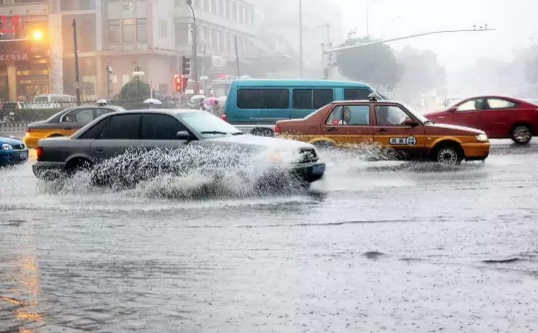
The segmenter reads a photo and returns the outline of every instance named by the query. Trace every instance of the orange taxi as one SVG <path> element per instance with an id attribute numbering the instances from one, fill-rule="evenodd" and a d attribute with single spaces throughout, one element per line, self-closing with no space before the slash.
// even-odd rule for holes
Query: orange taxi
<path id="1" fill-rule="evenodd" d="M 34 122 L 27 125 L 26 134 L 23 140 L 25 144 L 28 148 L 36 149 L 39 140 L 46 138 L 66 136 L 70 136 L 84 126 L 94 120 L 105 114 L 125 110 L 119 106 L 103 105 L 85 105 L 83 106 L 71 107 L 59 112 L 46 120 Z"/>
<path id="2" fill-rule="evenodd" d="M 369 101 L 343 101 L 331 103 L 302 119 L 286 120 L 278 121 L 275 126 L 275 135 L 291 139 L 310 143 L 319 146 L 337 146 L 353 144 L 379 144 L 395 152 L 395 157 L 399 159 L 424 160 L 430 160 L 445 164 L 455 165 L 460 163 L 464 160 L 484 160 L 489 156 L 490 144 L 487 136 L 483 131 L 466 127 L 434 123 L 403 103 L 393 101 L 379 100 L 372 94 Z"/>

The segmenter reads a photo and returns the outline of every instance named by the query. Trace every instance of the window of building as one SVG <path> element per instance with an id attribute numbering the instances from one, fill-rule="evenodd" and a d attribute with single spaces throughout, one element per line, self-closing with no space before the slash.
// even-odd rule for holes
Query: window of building
<path id="1" fill-rule="evenodd" d="M 332 102 L 333 100 L 333 89 L 293 89 L 293 109 L 318 109 Z"/>
<path id="2" fill-rule="evenodd" d="M 189 41 L 189 24 L 185 23 L 175 23 L 175 32 L 176 46 L 188 45 Z"/>
<path id="3" fill-rule="evenodd" d="M 136 20 L 134 19 L 124 19 L 123 22 L 123 35 L 122 42 L 125 43 L 134 43 L 136 39 Z"/>
<path id="4" fill-rule="evenodd" d="M 211 12 L 214 14 L 218 14 L 217 1 L 218 0 L 211 0 Z"/>
<path id="5" fill-rule="evenodd" d="M 211 47 L 213 50 L 217 50 L 218 48 L 218 34 L 217 30 L 211 29 Z"/>
<path id="6" fill-rule="evenodd" d="M 238 89 L 237 104 L 239 109 L 289 109 L 289 89 Z"/>
<path id="7" fill-rule="evenodd" d="M 225 9 L 224 0 L 218 0 L 218 15 L 222 17 L 225 17 Z"/>
<path id="8" fill-rule="evenodd" d="M 109 43 L 118 44 L 116 43 L 121 43 L 121 31 L 120 20 L 110 20 L 108 21 L 109 31 Z"/>
<path id="9" fill-rule="evenodd" d="M 225 17 L 229 19 L 232 17 L 232 4 L 230 0 L 225 0 L 225 9 L 226 15 Z"/>
<path id="10" fill-rule="evenodd" d="M 228 52 L 233 52 L 235 47 L 234 44 L 234 39 L 233 35 L 229 34 L 227 34 L 227 44 Z"/>
<path id="11" fill-rule="evenodd" d="M 206 11 L 207 13 L 209 10 L 209 0 L 203 0 L 203 5 L 202 10 Z"/>
<path id="12" fill-rule="evenodd" d="M 206 46 L 210 45 L 210 35 L 209 28 L 207 27 L 203 27 L 203 40 Z"/>
<path id="13" fill-rule="evenodd" d="M 163 38 L 167 37 L 167 21 L 165 20 L 160 20 L 159 23 L 159 34 L 161 38 Z"/>
<path id="14" fill-rule="evenodd" d="M 89 10 L 95 10 L 95 1 L 93 0 L 80 0 L 76 1 L 72 0 L 61 0 L 60 3 L 60 10 L 63 11 Z M 2 2 L 4 1 L 0 0 L 0 4 L 4 3 Z"/>
<path id="15" fill-rule="evenodd" d="M 219 31 L 218 34 L 218 50 L 221 51 L 225 50 L 225 37 L 223 32 L 221 31 Z"/>
<path id="16" fill-rule="evenodd" d="M 141 19 L 137 19 L 137 40 L 139 43 L 143 43 L 147 42 L 147 19 L 143 18 L 139 18 Z"/>
<path id="17" fill-rule="evenodd" d="M 232 9 L 233 17 L 232 17 L 234 21 L 237 21 L 238 19 L 238 12 L 239 8 L 238 4 L 234 3 L 232 3 Z"/>

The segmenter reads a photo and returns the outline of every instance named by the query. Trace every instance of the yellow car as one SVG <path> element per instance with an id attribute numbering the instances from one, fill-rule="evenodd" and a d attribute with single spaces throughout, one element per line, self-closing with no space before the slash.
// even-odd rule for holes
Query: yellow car
<path id="1" fill-rule="evenodd" d="M 25 145 L 29 148 L 35 149 L 40 139 L 65 136 L 70 136 L 85 125 L 105 114 L 113 112 L 125 111 L 122 107 L 107 105 L 103 106 L 95 105 L 85 105 L 68 108 L 54 115 L 47 120 L 34 122 L 27 125 L 24 141 Z"/>

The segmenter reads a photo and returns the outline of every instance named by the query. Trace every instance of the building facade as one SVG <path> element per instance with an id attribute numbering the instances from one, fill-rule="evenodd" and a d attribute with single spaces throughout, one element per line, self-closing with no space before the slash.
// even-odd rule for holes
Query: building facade
<path id="1" fill-rule="evenodd" d="M 40 44 L 32 43 L 31 48 L 41 47 L 42 51 L 28 49 L 32 60 L 9 61 L 3 64 L 0 56 L 0 91 L 10 91 L 8 98 L 21 94 L 30 98 L 38 94 L 52 93 L 74 95 L 75 71 L 73 21 L 76 20 L 80 81 L 91 82 L 91 87 L 80 92 L 83 99 L 111 98 L 119 93 L 123 85 L 130 81 L 137 66 L 144 72 L 143 80 L 150 83 L 153 89 L 163 94 L 172 94 L 174 90 L 173 78 L 180 70 L 181 56 L 192 56 L 192 33 L 194 29 L 192 11 L 184 0 L 0 0 L 0 15 L 20 16 L 25 26 L 32 25 L 46 30 L 46 41 Z M 234 59 L 239 55 L 244 56 L 248 53 L 254 34 L 254 7 L 249 0 L 193 0 L 192 4 L 196 18 L 198 74 L 210 77 L 233 69 Z M 27 80 L 24 76 L 41 74 L 40 79 Z M 27 70 L 29 61 L 33 66 L 31 71 Z M 16 71 L 17 79 L 12 78 Z M 17 43 L 0 43 L 1 45 Z M 24 51 L 25 45 L 19 47 Z"/>

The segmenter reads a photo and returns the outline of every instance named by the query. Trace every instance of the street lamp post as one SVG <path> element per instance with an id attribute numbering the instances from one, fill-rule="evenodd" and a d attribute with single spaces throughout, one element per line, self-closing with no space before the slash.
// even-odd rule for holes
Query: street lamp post
<path id="1" fill-rule="evenodd" d="M 300 78 L 303 78 L 303 36 L 302 9 L 302 0 L 299 0 L 299 34 L 300 60 Z"/>
<path id="2" fill-rule="evenodd" d="M 73 31 L 74 45 L 74 57 L 75 61 L 76 91 L 76 95 L 77 105 L 79 106 L 81 105 L 80 88 L 80 79 L 79 66 L 78 55 L 77 36 L 76 21 L 77 20 L 73 19 L 72 24 Z"/>
<path id="3" fill-rule="evenodd" d="M 145 74 L 139 66 L 138 63 L 135 69 L 132 74 L 135 77 L 137 77 L 137 98 L 139 98 L 140 92 L 140 77 L 145 75 Z"/>
<path id="4" fill-rule="evenodd" d="M 381 28 L 380 40 L 381 39 L 383 39 L 384 33 L 385 28 L 390 25 L 394 23 L 394 22 L 402 19 L 402 17 L 400 16 L 398 17 L 397 17 L 390 19 L 386 22 L 385 22 Z"/>
<path id="5" fill-rule="evenodd" d="M 192 0 L 186 0 L 187 5 L 190 7 L 192 14 L 193 19 L 192 42 L 192 52 L 191 65 L 192 71 L 194 78 L 194 87 L 193 94 L 197 96 L 199 92 L 198 87 L 198 83 L 199 79 L 198 74 L 197 43 L 197 38 L 196 19 L 194 10 L 192 4 Z"/>

